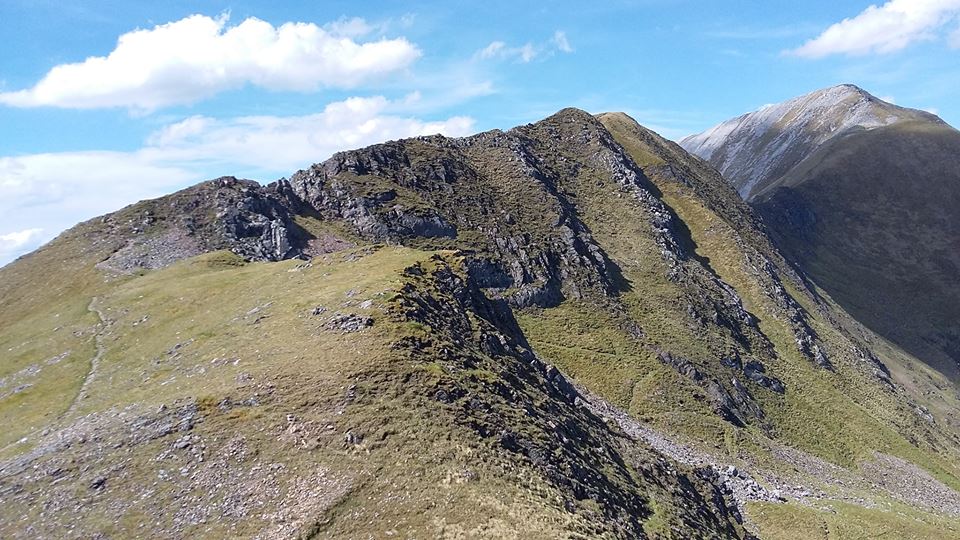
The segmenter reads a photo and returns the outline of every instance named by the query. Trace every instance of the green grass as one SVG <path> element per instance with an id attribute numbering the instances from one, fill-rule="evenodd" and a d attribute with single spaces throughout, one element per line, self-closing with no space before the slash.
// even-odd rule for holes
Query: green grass
<path id="1" fill-rule="evenodd" d="M 870 509 L 854 505 L 834 502 L 815 508 L 794 504 L 753 503 L 749 507 L 749 515 L 758 526 L 761 538 L 773 540 L 843 540 L 893 538 L 906 540 L 951 539 L 960 535 L 960 521 L 924 512 L 897 504 L 892 504 Z"/>
<path id="2" fill-rule="evenodd" d="M 646 510 L 644 530 L 662 538 L 692 512 L 654 454 L 640 445 L 627 445 L 586 414 L 547 395 L 541 377 L 511 356 L 492 356 L 480 346 L 492 325 L 439 282 L 465 278 L 462 254 L 434 249 L 464 247 L 485 256 L 496 253 L 489 229 L 526 247 L 534 259 L 555 241 L 560 218 L 581 223 L 614 264 L 615 295 L 587 285 L 558 306 L 515 313 L 525 337 L 538 355 L 587 388 L 678 440 L 789 476 L 797 471 L 770 452 L 781 443 L 852 469 L 878 451 L 906 458 L 950 486 L 960 487 L 956 446 L 950 426 L 923 426 L 901 394 L 891 394 L 858 367 L 848 333 L 860 331 L 841 311 L 828 312 L 843 328 L 820 316 L 822 308 L 802 285 L 783 278 L 788 293 L 806 308 L 838 371 L 819 370 L 796 350 L 790 326 L 745 257 L 745 249 L 769 255 L 776 265 L 783 265 L 723 180 L 648 131 L 632 128 L 624 115 L 601 118 L 650 178 L 650 188 L 678 218 L 673 235 L 693 252 L 682 278 L 673 281 L 650 226 L 650 210 L 596 168 L 570 165 L 604 150 L 593 138 L 558 150 L 548 145 L 553 129 L 581 132 L 571 119 L 522 128 L 549 179 L 536 178 L 517 168 L 510 145 L 465 148 L 465 155 L 422 141 L 401 142 L 415 174 L 386 177 L 343 175 L 359 197 L 397 192 L 382 212 L 397 204 L 412 212 L 435 213 L 458 225 L 457 239 L 406 239 L 412 247 L 363 246 L 303 262 L 248 263 L 227 252 L 212 253 L 122 278 L 104 275 L 93 266 L 118 246 L 92 223 L 4 270 L 0 290 L 1 378 L 42 363 L 32 387 L 0 401 L 4 458 L 22 454 L 43 441 L 42 430 L 94 418 L 105 422 L 96 462 L 82 443 L 41 459 L 37 470 L 67 470 L 60 488 L 82 498 L 104 463 L 118 464 L 110 479 L 109 500 L 123 508 L 110 510 L 94 501 L 81 523 L 112 536 L 132 536 L 150 516 L 159 532 L 173 530 L 171 507 L 221 508 L 249 477 L 268 483 L 276 508 L 297 508 L 296 533 L 306 537 L 357 535 L 415 537 L 520 536 L 524 537 L 601 536 L 612 531 L 601 496 L 579 498 L 520 454 L 505 451 L 499 437 L 508 431 L 560 467 L 553 471 L 579 470 L 590 481 L 604 480 L 600 494 L 623 493 Z M 847 539 L 918 521 L 918 531 L 955 530 L 956 522 L 899 506 L 880 496 L 881 510 L 836 505 L 829 511 L 789 505 L 753 505 L 750 514 L 764 531 L 828 532 Z M 233 465 L 207 464 L 204 475 L 238 474 L 215 485 L 202 484 L 203 475 L 158 481 L 159 458 L 179 435 L 114 447 L 134 420 L 194 403 L 200 419 L 192 432 L 204 439 L 213 460 L 242 438 L 251 456 Z M 703 387 L 659 360 L 659 349 L 688 359 L 709 377 L 728 382 L 731 373 L 719 360 L 731 351 L 761 358 L 788 389 L 784 397 L 746 382 L 766 414 L 764 422 L 738 430 L 716 415 Z M 714 275 L 733 286 L 760 325 L 739 335 L 720 324 L 698 322 L 689 312 L 710 309 Z M 912 378 L 905 391 L 941 415 L 956 410 L 954 401 L 934 407 L 942 381 L 900 351 L 884 346 L 880 353 L 897 378 Z M 278 519 L 221 517 L 186 527 L 187 536 L 252 536 Z M 364 244 L 343 225 L 300 215 L 296 223 L 314 237 L 329 234 Z M 371 316 L 376 323 L 362 332 L 345 334 L 326 325 L 336 312 Z M 452 157 L 469 162 L 450 183 L 431 179 L 437 162 Z M 42 522 L 39 512 L 51 500 L 39 497 L 0 510 Z M 90 368 L 98 335 L 103 352 L 82 400 L 65 416 Z M 585 266 L 570 265 L 564 278 L 579 286 L 592 277 Z M 276 462 L 286 470 L 271 481 L 259 473 Z M 562 445 L 555 438 L 571 425 L 582 431 Z M 256 406 L 224 407 L 225 399 L 254 399 Z M 93 298 L 109 324 L 102 325 L 88 308 Z M 312 482 L 322 493 L 297 488 L 297 479 Z M 69 349 L 60 363 L 43 363 Z M 322 508 L 301 507 L 322 500 Z"/>
<path id="3" fill-rule="evenodd" d="M 817 316 L 819 309 L 808 295 L 789 279 L 781 279 L 789 294 L 812 314 L 811 321 L 816 331 L 828 346 L 831 357 L 838 367 L 836 375 L 817 369 L 795 350 L 791 329 L 746 265 L 743 251 L 746 245 L 766 246 L 722 215 L 718 203 L 703 195 L 703 186 L 690 187 L 675 181 L 655 168 L 657 150 L 649 140 L 632 135 L 620 117 L 602 119 L 637 162 L 651 168 L 650 177 L 663 194 L 663 200 L 687 225 L 697 252 L 723 280 L 733 286 L 743 299 L 745 308 L 758 317 L 761 331 L 775 347 L 778 359 L 768 364 L 773 373 L 784 381 L 788 389 L 784 398 L 756 391 L 778 440 L 845 467 L 855 467 L 861 461 L 872 460 L 874 450 L 890 453 L 917 464 L 954 489 L 960 488 L 960 473 L 953 453 L 943 454 L 943 448 L 953 447 L 951 431 L 924 426 L 899 396 L 890 394 L 857 367 L 846 336 Z M 782 464 L 766 457 L 756 432 L 727 431 L 726 445 L 730 454 L 749 453 L 775 470 Z M 916 361 L 885 348 L 879 353 L 900 381 L 907 379 L 902 374 L 907 369 L 916 371 Z M 940 379 L 925 372 L 926 380 L 910 385 L 915 391 L 915 399 L 923 400 L 925 395 L 948 395 L 936 386 Z M 674 429 L 697 440 L 704 440 L 709 431 L 680 424 Z M 940 412 L 951 414 L 953 407 L 944 407 L 944 401 L 934 399 Z M 836 319 L 849 328 L 856 327 L 845 322 L 847 315 L 837 309 Z M 614 255 L 618 263 L 624 257 Z"/>
<path id="4" fill-rule="evenodd" d="M 327 308 L 326 314 L 370 311 L 358 307 L 365 300 L 379 303 L 393 284 L 387 276 L 394 275 L 422 255 L 409 250 L 384 248 L 371 257 L 363 257 L 354 262 L 340 262 L 352 252 L 340 253 L 316 261 L 312 267 L 292 272 L 301 262 L 293 260 L 275 264 L 253 263 L 238 265 L 234 259 L 223 265 L 224 254 L 214 253 L 175 264 L 162 272 L 150 273 L 101 298 L 101 309 L 112 322 L 105 341 L 106 349 L 98 376 L 110 382 L 111 392 L 89 397 L 79 412 L 102 409 L 119 400 L 133 402 L 167 400 L 186 391 L 220 393 L 240 371 L 258 375 L 263 367 L 273 368 L 304 356 L 305 351 L 315 351 L 329 361 L 345 347 L 357 351 L 369 346 L 362 335 L 332 338 L 338 346 L 329 351 L 330 338 L 321 328 L 324 317 L 309 315 L 317 305 Z M 358 343 L 339 343 L 350 338 Z M 179 344 L 175 354 L 166 353 Z"/>
<path id="5" fill-rule="evenodd" d="M 856 361 L 843 346 L 845 338 L 832 327 L 813 318 L 814 328 L 825 342 L 836 345 L 830 349 L 835 362 L 841 365 L 839 376 L 829 375 L 813 367 L 792 345 L 793 338 L 788 326 L 775 315 L 775 308 L 747 272 L 732 229 L 710 213 L 694 198 L 665 185 L 665 199 L 691 227 L 701 255 L 706 256 L 723 279 L 737 288 L 749 310 L 759 315 L 761 329 L 775 345 L 780 359 L 773 367 L 789 388 L 785 401 L 769 402 L 767 408 L 776 427 L 776 437 L 794 446 L 838 464 L 850 467 L 861 461 L 871 459 L 875 450 L 893 453 L 924 466 L 949 485 L 960 487 L 957 476 L 960 471 L 930 448 L 921 450 L 906 441 L 903 434 L 893 429 L 898 419 L 913 417 L 912 413 L 874 383 L 848 366 Z M 783 280 L 790 295 L 814 314 L 817 310 L 790 280 Z M 915 433 L 924 427 L 912 424 L 904 432 Z M 809 418 L 817 418 L 818 422 L 810 423 Z"/>
<path id="6" fill-rule="evenodd" d="M 138 534 L 244 538 L 284 525 L 290 536 L 337 537 L 350 535 L 438 537 L 518 535 L 527 538 L 608 536 L 612 526 L 601 519 L 602 508 L 590 500 L 578 502 L 521 455 L 503 450 L 498 437 L 479 438 L 471 422 L 492 423 L 538 445 L 556 444 L 548 421 L 567 422 L 537 385 L 523 384 L 513 394 L 501 392 L 520 371 L 466 343 L 457 348 L 458 363 L 438 354 L 458 337 L 446 333 L 443 319 L 429 324 L 398 318 L 395 306 L 403 298 L 437 298 L 439 310 L 452 300 L 403 272 L 417 264 L 429 275 L 446 264 L 458 269 L 458 257 L 397 247 L 358 248 L 314 259 L 309 267 L 298 261 L 246 264 L 230 253 L 216 252 L 179 262 L 167 268 L 115 282 L 99 292 L 97 305 L 109 323 L 100 331 L 104 352 L 86 397 L 70 417 L 48 423 L 52 431 L 76 421 L 87 427 L 89 443 L 75 443 L 35 459 L 38 470 L 56 470 L 56 490 L 50 490 L 54 477 L 31 478 L 0 512 L 0 535 L 9 536 L 22 530 L 21 516 L 49 533 L 70 525 L 91 534 L 128 537 Z M 192 404 L 197 408 L 196 427 L 152 440 L 129 440 L 143 420 Z M 620 458 L 596 472 L 632 490 L 633 498 L 652 496 L 668 500 L 674 492 L 651 481 L 647 470 L 635 473 Z M 343 334 L 323 324 L 335 311 L 372 315 L 376 324 L 361 333 Z M 170 453 L 174 441 L 187 433 L 203 442 L 205 459 L 201 464 Z M 608 453 L 617 451 L 602 423 L 589 427 L 582 418 L 572 421 Z M 48 497 L 53 491 L 73 500 L 87 498 L 81 517 L 68 513 Z M 470 392 L 458 404 L 445 404 L 432 397 L 437 388 L 462 388 Z M 245 515 L 224 514 L 237 500 L 265 504 Z M 212 513 L 198 523 L 177 521 L 185 510 Z M 483 414 L 463 412 L 471 395 L 485 403 Z M 107 489 L 91 498 L 90 483 L 102 475 Z M 35 392 L 26 406 L 44 407 L 49 397 Z M 673 510 L 659 513 L 663 528 L 677 523 Z M 572 460 L 599 450 L 568 448 Z M 423 340 L 423 348 L 407 349 L 399 345 L 409 339 Z M 462 315 L 478 328 L 486 324 L 469 312 Z M 236 403 L 254 399 L 257 405 L 223 406 L 228 398 Z M 514 408 L 509 396 L 526 401 L 526 408 Z M 578 512 L 564 510 L 563 500 L 573 500 Z M 8 451 L 10 456 L 29 450 L 29 444 Z M 294 512 L 282 520 L 270 516 L 287 510 Z M 359 437 L 357 444 L 344 442 L 351 432 Z M 317 306 L 328 308 L 320 316 L 311 315 Z M 681 502 L 662 502 L 671 509 Z M 32 434 L 31 444 L 44 439 Z"/>
<path id="7" fill-rule="evenodd" d="M 92 298 L 111 286 L 103 275 L 93 268 L 93 264 L 110 253 L 111 245 L 99 238 L 91 224 L 83 224 L 22 259 L 5 267 L 0 280 L 0 377 L 8 381 L 4 388 L 0 388 L 0 395 L 21 384 L 33 385 L 0 401 L 0 425 L 5 426 L 0 435 L 0 456 L 13 443 L 53 421 L 66 411 L 75 397 L 95 351 L 93 336 L 98 322 L 96 315 L 88 310 Z M 16 375 L 32 368 L 40 370 L 36 375 L 24 377 Z"/>
<path id="8" fill-rule="evenodd" d="M 182 466 L 154 461 L 171 444 L 172 438 L 107 450 L 107 463 L 120 463 L 122 468 L 108 475 L 109 498 L 121 514 L 94 501 L 78 523 L 88 531 L 119 536 L 139 535 L 146 520 L 155 533 L 172 530 L 174 510 L 182 507 L 214 508 L 244 488 L 245 474 L 256 464 L 283 463 L 285 473 L 274 482 L 280 494 L 269 504 L 302 504 L 293 491 L 296 477 L 308 480 L 320 470 L 327 471 L 317 489 L 334 490 L 332 479 L 347 486 L 344 496 L 318 514 L 304 510 L 295 516 L 302 531 L 338 536 L 365 530 L 376 537 L 389 533 L 430 537 L 462 531 L 526 531 L 533 537 L 558 536 L 569 520 L 543 504 L 542 497 L 554 490 L 531 472 L 528 487 L 518 486 L 502 469 L 510 464 L 495 449 L 477 445 L 474 434 L 452 423 L 448 415 L 420 397 L 430 385 L 451 377 L 442 370 L 413 366 L 393 349 L 392 343 L 404 335 L 429 332 L 429 327 L 395 324 L 383 309 L 404 281 L 401 270 L 430 257 L 430 253 L 387 246 L 371 253 L 363 249 L 318 258 L 306 269 L 299 260 L 276 263 L 243 263 L 227 252 L 208 254 L 98 290 L 101 308 L 111 323 L 102 334 L 105 351 L 90 392 L 72 418 L 45 421 L 55 428 L 81 416 L 110 418 L 120 407 L 129 414 L 150 414 L 161 405 L 196 402 L 202 421 L 191 433 L 206 441 L 209 475 L 218 469 L 217 460 L 231 440 L 243 440 L 252 456 L 231 465 L 234 485 L 195 487 L 184 496 L 181 481 L 157 483 L 157 469 Z M 89 476 L 102 467 L 79 445 L 45 459 L 63 460 L 67 482 L 59 484 L 59 491 L 84 497 Z M 252 516 L 242 521 L 228 516 L 187 527 L 184 534 L 211 537 L 253 536 L 272 521 Z M 371 314 L 377 321 L 370 330 L 345 335 L 322 327 L 324 318 L 337 311 Z M 38 386 L 20 397 L 20 410 L 45 408 L 73 396 L 45 395 L 56 390 Z M 6 516 L 32 515 L 35 522 L 54 526 L 65 514 L 40 517 L 38 509 L 9 501 L 2 512 Z M 220 410 L 225 397 L 241 400 L 257 395 L 261 405 Z M 485 384 L 498 376 L 486 369 L 471 369 L 459 375 Z M 356 384 L 357 402 L 339 414 L 347 387 Z M 291 413 L 305 431 L 294 436 L 282 434 Z M 364 435 L 358 448 L 345 447 L 342 439 L 347 431 Z M 15 522 L 5 518 L 0 533 L 7 536 Z M 317 305 L 329 309 L 321 316 L 309 315 Z M 39 346 L 29 351 L 41 358 L 48 354 Z M 70 383 L 76 387 L 85 370 L 81 368 Z M 76 309 L 72 316 L 86 318 L 86 309 Z M 141 497 L 143 488 L 152 485 L 150 498 Z M 374 301 L 370 308 L 358 307 L 365 299 Z M 471 471 L 469 479 L 460 478 L 462 471 Z"/>

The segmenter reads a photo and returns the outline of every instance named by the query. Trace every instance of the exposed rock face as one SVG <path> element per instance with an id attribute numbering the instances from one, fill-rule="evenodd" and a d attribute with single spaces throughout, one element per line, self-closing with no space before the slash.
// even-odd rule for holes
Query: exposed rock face
<path id="1" fill-rule="evenodd" d="M 565 110 L 547 122 L 504 132 L 496 131 L 456 140 L 437 136 L 393 142 L 336 155 L 328 161 L 297 173 L 289 180 L 296 195 L 326 218 L 346 221 L 359 236 L 371 241 L 457 247 L 477 252 L 470 267 L 476 278 L 488 288 L 501 290 L 516 306 L 555 305 L 565 297 L 580 298 L 589 290 L 611 291 L 615 289 L 607 257 L 573 210 L 574 206 L 560 188 L 563 179 L 572 175 L 602 174 L 613 177 L 643 197 L 644 189 L 640 174 L 617 152 L 616 145 L 592 117 L 581 111 Z M 559 149 L 572 141 L 582 146 L 563 150 L 581 156 L 591 144 L 589 163 L 557 161 Z M 575 138 L 567 131 L 580 128 Z"/>
<path id="2" fill-rule="evenodd" d="M 569 511 L 596 511 L 595 528 L 588 534 L 628 538 L 646 538 L 648 533 L 643 524 L 652 514 L 651 502 L 645 496 L 655 484 L 665 488 L 656 506 L 671 506 L 670 525 L 693 537 L 752 538 L 742 527 L 742 517 L 718 477 L 703 469 L 678 469 L 661 458 L 649 447 L 634 448 L 606 423 L 582 404 L 585 398 L 565 376 L 533 354 L 509 307 L 502 301 L 492 301 L 445 259 L 436 256 L 429 264 L 415 266 L 406 271 L 410 280 L 391 312 L 397 319 L 424 324 L 438 331 L 431 342 L 410 338 L 401 345 L 414 357 L 426 362 L 438 362 L 452 373 L 481 370 L 505 374 L 503 382 L 491 389 L 468 377 L 456 384 L 445 384 L 434 392 L 434 400 L 463 406 L 456 420 L 509 452 L 527 460 L 567 497 L 561 504 Z M 517 414 L 525 417 L 525 431 L 515 430 Z"/>
<path id="3" fill-rule="evenodd" d="M 307 247 L 308 235 L 294 223 L 295 207 L 287 193 L 288 186 L 282 182 L 265 187 L 253 181 L 225 177 L 203 183 L 166 197 L 137 204 L 101 219 L 109 234 L 119 242 L 118 249 L 100 265 L 107 269 L 126 273 L 141 269 L 153 269 L 166 266 L 176 261 L 210 251 L 228 249 L 248 260 L 274 261 L 301 256 Z"/>
<path id="4" fill-rule="evenodd" d="M 658 356 L 662 362 L 671 366 L 685 376 L 704 387 L 706 394 L 712 403 L 716 412 L 724 419 L 739 427 L 745 427 L 753 421 L 762 421 L 764 416 L 763 411 L 737 377 L 731 377 L 732 390 L 728 390 L 721 383 L 705 374 L 690 361 L 667 353 L 662 353 Z"/>

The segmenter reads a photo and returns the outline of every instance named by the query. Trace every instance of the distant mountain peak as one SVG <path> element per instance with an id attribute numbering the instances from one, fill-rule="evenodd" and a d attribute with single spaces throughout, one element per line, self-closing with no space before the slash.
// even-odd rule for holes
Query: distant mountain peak
<path id="1" fill-rule="evenodd" d="M 766 105 L 755 111 L 724 122 L 699 134 L 685 138 L 679 142 L 688 151 L 711 162 L 732 182 L 744 199 L 748 199 L 762 189 L 765 184 L 779 178 L 817 148 L 833 138 L 857 129 L 867 130 L 908 121 L 943 122 L 936 116 L 922 111 L 900 107 L 882 100 L 853 84 L 842 84 L 819 90 L 775 104 Z"/>
<path id="2" fill-rule="evenodd" d="M 811 94 L 823 93 L 833 91 L 847 92 L 853 94 L 859 94 L 864 96 L 873 97 L 871 94 L 862 88 L 854 84 L 848 83 L 844 83 L 812 92 Z"/>
<path id="3" fill-rule="evenodd" d="M 597 123 L 597 121 L 592 114 L 581 109 L 573 107 L 566 107 L 543 120 L 548 121 L 552 121 L 578 123 L 593 124 Z"/>
<path id="4" fill-rule="evenodd" d="M 955 239 L 960 237 L 960 189 L 960 133 L 933 114 L 891 104 L 854 85 L 844 84 L 815 91 L 729 120 L 709 130 L 681 141 L 681 145 L 719 170 L 763 220 L 780 248 L 838 302 L 871 328 L 955 379 L 960 379 L 960 333 L 955 322 L 960 318 L 960 256 Z"/>

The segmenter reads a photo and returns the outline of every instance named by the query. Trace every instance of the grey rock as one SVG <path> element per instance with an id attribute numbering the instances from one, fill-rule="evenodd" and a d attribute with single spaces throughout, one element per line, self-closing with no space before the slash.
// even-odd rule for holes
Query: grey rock
<path id="1" fill-rule="evenodd" d="M 374 324 L 374 320 L 370 317 L 353 314 L 343 314 L 337 313 L 325 324 L 325 328 L 329 330 L 338 330 L 344 333 L 348 333 L 357 332 L 367 328 Z"/>

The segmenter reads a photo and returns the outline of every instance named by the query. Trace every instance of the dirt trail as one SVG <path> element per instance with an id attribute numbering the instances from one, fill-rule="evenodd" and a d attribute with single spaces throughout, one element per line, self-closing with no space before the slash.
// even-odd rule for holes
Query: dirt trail
<path id="1" fill-rule="evenodd" d="M 102 343 L 103 334 L 109 325 L 108 321 L 102 312 L 97 306 L 98 298 L 93 296 L 87 310 L 94 314 L 98 317 L 97 329 L 94 336 L 95 344 L 95 353 L 91 360 L 90 368 L 76 396 L 70 406 L 62 416 L 67 417 L 73 414 L 88 395 L 89 388 L 98 373 L 100 361 L 104 353 L 105 349 Z"/>

